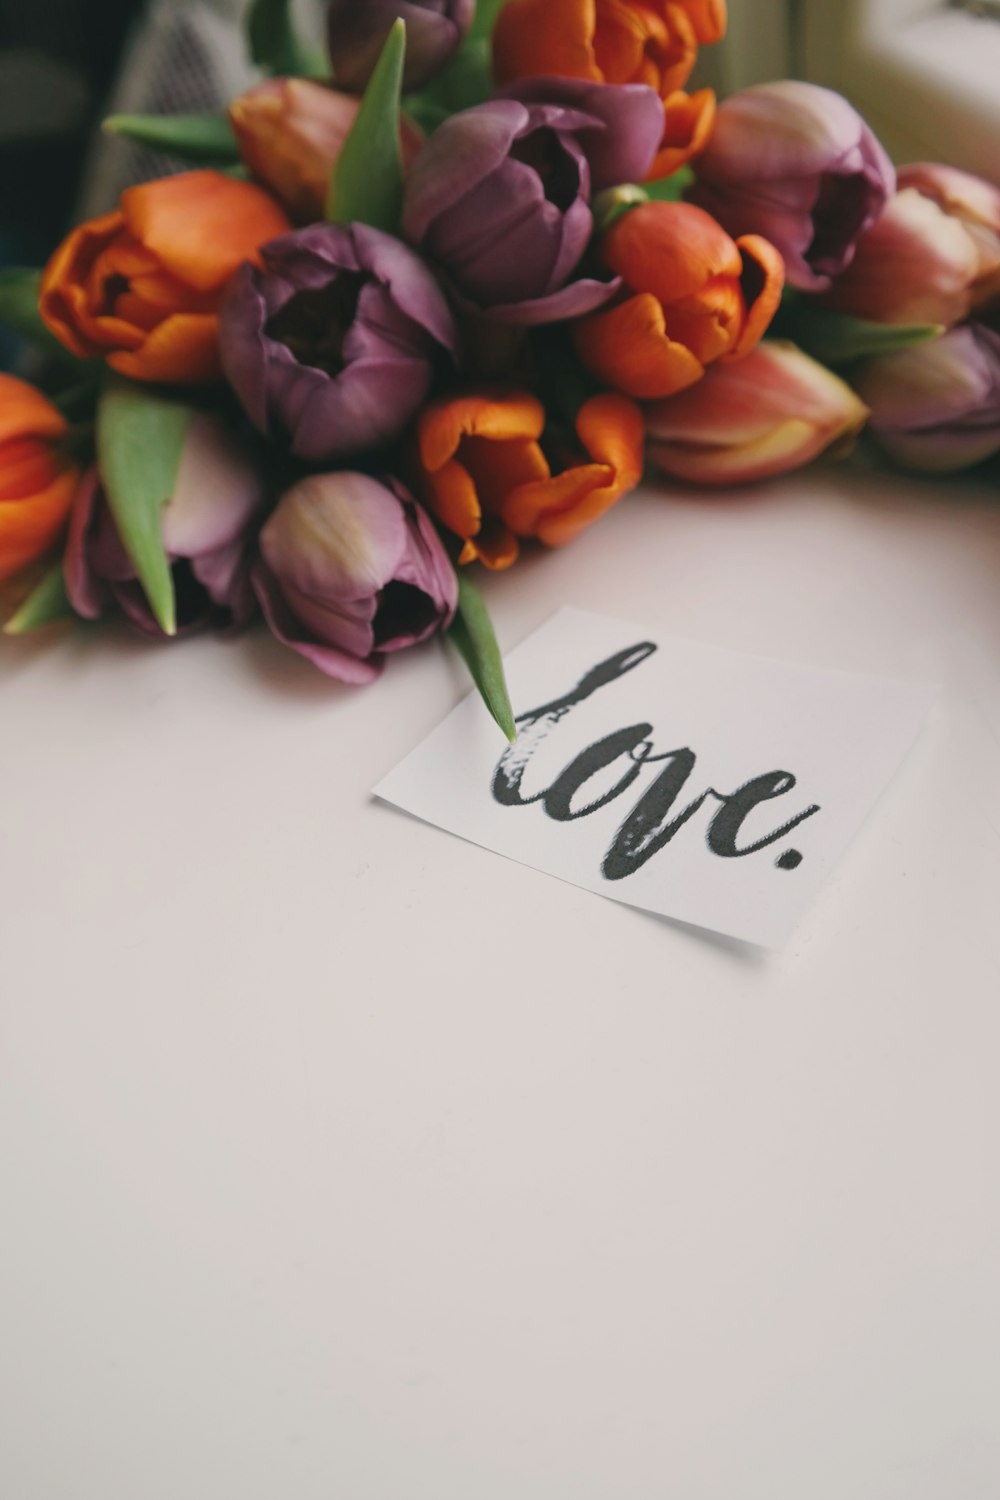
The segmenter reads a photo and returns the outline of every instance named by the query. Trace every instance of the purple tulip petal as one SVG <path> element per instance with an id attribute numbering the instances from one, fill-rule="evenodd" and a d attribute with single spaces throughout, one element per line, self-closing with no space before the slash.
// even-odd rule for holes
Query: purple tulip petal
<path id="1" fill-rule="evenodd" d="M 380 658 L 368 656 L 360 658 L 317 640 L 306 638 L 301 626 L 283 598 L 280 588 L 264 566 L 258 564 L 252 571 L 252 584 L 267 623 L 272 632 L 281 643 L 296 651 L 328 676 L 352 685 L 364 685 L 376 680 L 384 665 Z"/>
<path id="2" fill-rule="evenodd" d="M 403 214 L 403 230 L 408 241 L 415 246 L 422 243 L 433 221 L 465 196 L 470 189 L 494 173 L 507 158 L 513 141 L 529 122 L 529 109 L 515 101 L 498 99 L 451 116 L 439 126 L 417 154 L 410 166 L 406 177 Z"/>
<path id="3" fill-rule="evenodd" d="M 76 490 L 70 517 L 63 563 L 64 582 L 68 599 L 76 613 L 87 619 L 98 618 L 108 602 L 109 592 L 106 584 L 92 568 L 89 556 L 89 541 L 93 528 L 95 513 L 100 493 L 98 472 L 95 467 L 84 474 Z"/>
<path id="4" fill-rule="evenodd" d="M 573 282 L 558 291 L 537 299 L 488 308 L 489 318 L 498 322 L 527 327 L 567 320 L 581 316 L 607 304 L 619 291 L 622 284 L 620 277 L 610 282 L 582 279 Z"/>

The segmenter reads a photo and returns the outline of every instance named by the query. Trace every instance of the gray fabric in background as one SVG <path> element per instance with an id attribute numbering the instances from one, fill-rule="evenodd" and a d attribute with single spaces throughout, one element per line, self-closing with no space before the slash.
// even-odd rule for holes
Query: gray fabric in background
<path id="1" fill-rule="evenodd" d="M 222 108 L 230 99 L 258 80 L 260 75 L 249 60 L 243 29 L 246 0 L 152 0 L 130 35 L 117 81 L 108 100 L 107 113 L 188 113 Z M 123 140 L 100 136 L 94 141 L 85 170 L 76 218 L 92 217 L 114 206 L 122 189 L 135 182 L 185 169 L 187 164 Z M 304 35 L 317 41 L 322 37 L 322 0 L 298 0 L 294 13 Z"/>

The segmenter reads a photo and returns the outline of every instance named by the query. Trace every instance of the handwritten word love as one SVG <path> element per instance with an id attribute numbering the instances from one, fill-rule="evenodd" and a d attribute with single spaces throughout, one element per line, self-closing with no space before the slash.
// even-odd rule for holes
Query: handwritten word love
<path id="1" fill-rule="evenodd" d="M 498 804 L 511 807 L 541 802 L 547 816 L 560 823 L 588 816 L 625 793 L 648 766 L 662 762 L 664 767 L 638 799 L 618 829 L 600 867 L 604 878 L 618 881 L 634 873 L 670 842 L 710 797 L 718 804 L 705 833 L 709 850 L 722 858 L 745 857 L 772 845 L 821 809 L 819 804 L 812 804 L 767 834 L 741 846 L 738 841 L 745 820 L 757 805 L 786 795 L 796 786 L 796 777 L 786 770 L 772 770 L 756 775 L 728 794 L 709 786 L 675 813 L 675 805 L 695 767 L 696 753 L 686 746 L 655 754 L 651 722 L 638 723 L 613 731 L 586 747 L 570 761 L 548 787 L 531 795 L 522 795 L 522 781 L 534 754 L 557 726 L 577 707 L 600 689 L 641 664 L 658 649 L 652 642 L 641 642 L 614 655 L 587 672 L 570 693 L 518 717 L 519 737 L 496 764 L 491 793 Z M 617 784 L 587 803 L 575 804 L 588 781 L 620 760 L 627 763 Z M 802 853 L 790 847 L 775 861 L 779 869 L 795 869 L 802 861 Z"/>

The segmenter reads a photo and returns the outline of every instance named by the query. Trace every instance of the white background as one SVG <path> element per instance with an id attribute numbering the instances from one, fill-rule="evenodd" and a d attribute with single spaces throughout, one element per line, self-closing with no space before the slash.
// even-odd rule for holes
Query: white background
<path id="1" fill-rule="evenodd" d="M 0 655 L 0 1317 L 0 1492 L 6 1500 L 833 1500 L 994 1500 L 1000 1489 L 1000 1206 L 997 1179 L 1000 934 L 1000 504 L 982 488 L 819 473 L 727 499 L 651 491 L 632 497 L 566 552 L 526 560 L 488 589 L 502 644 L 512 646 L 566 602 L 719 644 L 824 666 L 936 681 L 944 690 L 917 748 L 783 952 L 768 956 L 614 904 L 488 853 L 368 799 L 369 788 L 435 725 L 464 690 L 461 668 L 436 646 L 395 663 L 373 689 L 340 690 L 264 637 L 158 648 L 100 630 L 3 645 Z"/>

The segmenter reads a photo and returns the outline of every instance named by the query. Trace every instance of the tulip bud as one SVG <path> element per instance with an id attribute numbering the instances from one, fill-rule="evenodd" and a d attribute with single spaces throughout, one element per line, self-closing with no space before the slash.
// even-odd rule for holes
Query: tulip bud
<path id="1" fill-rule="evenodd" d="M 252 173 L 278 198 L 295 222 L 303 224 L 323 219 L 334 166 L 360 107 L 359 99 L 303 78 L 270 79 L 245 92 L 230 105 L 229 116 L 243 160 Z M 423 140 L 420 132 L 404 118 L 400 134 L 404 165 L 410 161 Z"/>
<path id="2" fill-rule="evenodd" d="M 912 186 L 897 193 L 885 211 L 860 242 L 854 261 L 825 298 L 828 305 L 855 315 L 887 323 L 939 324 L 948 327 L 967 318 L 984 287 L 1000 270 L 1000 255 L 992 266 L 964 223 Z"/>
<path id="3" fill-rule="evenodd" d="M 941 337 L 900 352 L 872 360 L 863 367 L 855 382 L 861 398 L 871 407 L 871 429 L 889 455 L 905 467 L 943 473 L 971 466 L 1000 452 L 1000 334 L 977 323 L 953 329 Z"/>
<path id="4" fill-rule="evenodd" d="M 400 484 L 390 480 L 388 486 L 360 473 L 340 472 L 306 477 L 285 494 L 260 534 L 260 558 L 254 569 L 253 584 L 270 627 L 276 637 L 332 677 L 355 684 L 370 682 L 381 670 L 384 654 L 416 644 L 451 623 L 457 604 L 457 580 L 431 521 Z"/>
<path id="5" fill-rule="evenodd" d="M 867 408 L 843 381 L 792 344 L 765 339 L 742 361 L 713 367 L 697 385 L 646 409 L 649 460 L 664 472 L 676 478 L 706 485 L 729 485 L 763 479 L 805 465 L 834 444 L 847 446 L 866 422 Z"/>
<path id="6" fill-rule="evenodd" d="M 711 139 L 695 164 L 696 182 L 688 198 L 710 212 L 731 235 L 760 234 L 775 245 L 784 258 L 789 285 L 807 291 L 824 290 L 849 264 L 860 236 L 877 219 L 895 185 L 895 172 L 883 148 L 856 110 L 839 94 L 812 84 L 788 80 L 747 88 L 729 97 L 718 109 Z"/>
<path id="7" fill-rule="evenodd" d="M 330 56 L 336 84 L 349 92 L 361 94 L 367 85 L 393 23 L 401 16 L 406 22 L 407 40 L 403 80 L 404 92 L 421 87 L 448 62 L 469 28 L 473 17 L 475 0 L 331 0 L 328 12 L 328 37 Z"/>
<path id="8" fill-rule="evenodd" d="M 933 163 L 921 163 L 902 168 L 898 176 L 899 190 L 880 219 L 862 239 L 854 263 L 829 294 L 830 304 L 843 310 L 884 322 L 936 323 L 948 327 L 995 305 L 1000 295 L 1000 189 L 963 171 Z"/>
<path id="9" fill-rule="evenodd" d="M 8 579 L 45 552 L 58 540 L 71 504 L 78 477 L 78 470 L 62 456 L 57 445 L 68 429 L 62 414 L 37 390 L 17 378 L 0 373 L 0 580 Z"/>
<path id="10" fill-rule="evenodd" d="M 173 570 L 178 616 L 178 636 L 212 623 L 242 625 L 252 612 L 253 598 L 249 583 L 248 541 L 263 498 L 262 485 L 249 453 L 218 418 L 200 413 L 190 421 L 172 496 L 160 513 L 161 537 Z M 86 619 L 97 618 L 111 605 L 117 605 L 131 622 L 149 636 L 164 638 L 120 539 L 96 469 L 82 480 L 74 499 L 64 559 L 64 574 L 68 598 L 75 611 Z"/>

